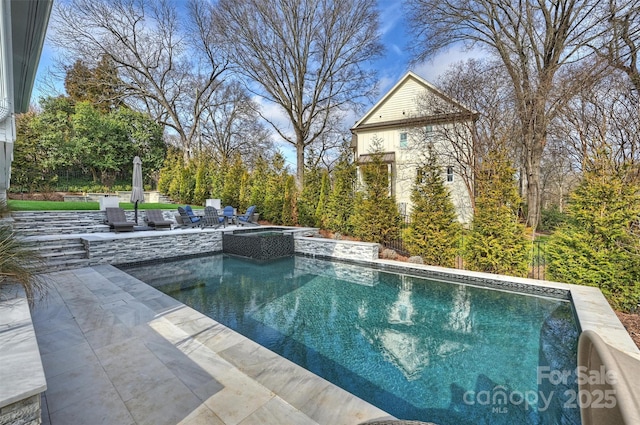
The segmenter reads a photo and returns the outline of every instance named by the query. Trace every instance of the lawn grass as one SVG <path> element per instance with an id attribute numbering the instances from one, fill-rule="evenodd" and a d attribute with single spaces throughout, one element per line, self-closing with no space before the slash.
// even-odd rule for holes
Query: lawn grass
<path id="1" fill-rule="evenodd" d="M 69 202 L 57 201 L 46 201 L 8 200 L 8 206 L 13 211 L 58 211 L 99 210 L 99 203 L 95 202 L 73 201 Z M 154 209 L 177 210 L 178 205 L 174 204 L 154 203 L 143 203 L 139 205 L 139 210 Z M 133 210 L 135 206 L 131 203 L 121 202 L 120 207 L 126 210 Z M 202 208 L 201 206 L 191 206 L 195 209 Z"/>

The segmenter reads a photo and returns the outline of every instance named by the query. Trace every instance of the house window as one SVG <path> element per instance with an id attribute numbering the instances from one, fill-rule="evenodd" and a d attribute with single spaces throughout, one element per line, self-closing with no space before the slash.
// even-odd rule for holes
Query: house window
<path id="1" fill-rule="evenodd" d="M 426 136 L 428 137 L 433 135 L 433 126 L 431 125 L 426 125 L 424 129 Z"/>
<path id="2" fill-rule="evenodd" d="M 446 170 L 446 181 L 449 182 L 453 182 L 454 178 L 454 167 L 452 166 L 448 166 Z"/>
<path id="3" fill-rule="evenodd" d="M 401 132 L 400 135 L 400 148 L 407 148 L 408 146 L 408 136 L 406 132 Z"/>

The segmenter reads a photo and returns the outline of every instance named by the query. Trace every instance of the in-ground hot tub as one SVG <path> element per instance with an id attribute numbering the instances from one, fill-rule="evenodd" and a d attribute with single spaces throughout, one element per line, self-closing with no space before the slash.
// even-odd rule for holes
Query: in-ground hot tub
<path id="1" fill-rule="evenodd" d="M 266 228 L 264 229 L 234 230 L 233 232 L 225 232 L 223 235 L 223 252 L 229 254 L 242 256 L 260 260 L 269 260 L 289 256 L 294 254 L 294 242 L 293 235 L 289 232 L 284 232 L 279 228 Z"/>

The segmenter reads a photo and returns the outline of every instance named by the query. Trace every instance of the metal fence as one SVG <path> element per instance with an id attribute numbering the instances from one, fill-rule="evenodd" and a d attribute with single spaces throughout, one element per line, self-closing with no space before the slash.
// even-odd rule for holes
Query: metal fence
<path id="1" fill-rule="evenodd" d="M 544 280 L 546 275 L 545 273 L 547 256 L 546 245 L 546 239 L 535 239 L 532 244 L 529 261 L 529 277 L 535 279 Z M 409 215 L 401 215 L 401 222 L 400 229 L 396 238 L 391 239 L 384 243 L 385 248 L 391 249 L 395 251 L 400 255 L 408 257 L 410 256 L 403 239 L 403 230 L 407 228 L 411 223 Z M 464 236 L 460 239 L 455 269 L 466 269 L 463 256 Z"/>

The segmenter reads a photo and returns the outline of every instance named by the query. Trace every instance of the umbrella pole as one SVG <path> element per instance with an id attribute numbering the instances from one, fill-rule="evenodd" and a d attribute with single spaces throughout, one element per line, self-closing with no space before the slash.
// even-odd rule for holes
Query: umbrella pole
<path id="1" fill-rule="evenodd" d="M 138 202 L 136 199 L 134 208 L 135 212 L 135 218 L 136 226 L 138 223 Z"/>

